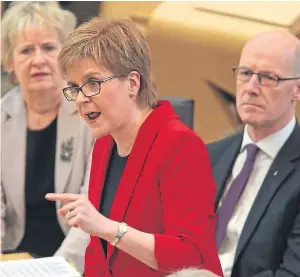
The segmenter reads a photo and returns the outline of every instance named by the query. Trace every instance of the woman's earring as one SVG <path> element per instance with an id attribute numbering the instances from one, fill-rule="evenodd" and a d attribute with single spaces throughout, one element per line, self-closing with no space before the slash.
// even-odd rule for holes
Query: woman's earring
<path id="1" fill-rule="evenodd" d="M 132 91 L 129 92 L 129 97 L 131 98 L 136 94 Z"/>

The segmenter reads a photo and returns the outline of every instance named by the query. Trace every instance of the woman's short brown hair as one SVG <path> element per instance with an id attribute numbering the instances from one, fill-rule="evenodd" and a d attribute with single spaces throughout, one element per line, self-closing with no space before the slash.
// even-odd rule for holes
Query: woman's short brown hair
<path id="1" fill-rule="evenodd" d="M 138 94 L 138 104 L 144 106 L 146 105 L 152 108 L 156 107 L 156 93 L 152 81 L 151 70 L 150 51 L 146 39 L 135 24 L 129 20 L 124 19 L 112 20 L 104 19 L 99 17 L 95 17 L 90 21 L 83 24 L 73 31 L 65 42 L 58 59 L 60 68 L 63 75 L 66 75 L 69 66 L 76 61 L 88 58 L 93 58 L 97 64 L 101 65 L 112 72 L 117 75 L 124 76 L 128 75 L 131 71 L 137 71 L 140 75 L 140 88 Z"/>

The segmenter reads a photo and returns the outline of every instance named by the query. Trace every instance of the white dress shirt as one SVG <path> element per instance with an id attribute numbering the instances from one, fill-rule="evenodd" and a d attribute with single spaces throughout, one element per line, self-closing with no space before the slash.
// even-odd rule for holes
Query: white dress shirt
<path id="1" fill-rule="evenodd" d="M 227 227 L 227 232 L 223 242 L 219 250 L 219 256 L 222 268 L 224 273 L 224 277 L 230 277 L 231 274 L 238 242 L 246 220 L 256 197 L 271 166 L 278 153 L 291 134 L 296 124 L 296 120 L 294 116 L 293 118 L 286 126 L 275 133 L 257 142 L 256 144 L 259 149 L 255 161 L 253 169 L 251 173 L 247 184 L 237 204 Z M 233 181 L 238 175 L 242 169 L 243 166 L 246 159 L 246 151 L 245 146 L 253 143 L 247 131 L 247 124 L 244 130 L 243 140 L 240 151 L 232 169 L 232 173 L 228 180 L 225 191 L 225 196 Z M 219 208 L 222 202 L 221 199 L 219 206 Z"/>

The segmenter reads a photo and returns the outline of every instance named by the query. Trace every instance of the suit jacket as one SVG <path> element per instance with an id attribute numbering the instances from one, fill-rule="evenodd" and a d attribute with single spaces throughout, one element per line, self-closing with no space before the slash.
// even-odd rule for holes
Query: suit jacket
<path id="1" fill-rule="evenodd" d="M 24 193 L 26 149 L 26 136 L 27 132 L 26 111 L 18 86 L 6 94 L 3 99 L 1 104 L 2 110 L 1 114 L 2 140 L 1 162 L 2 166 L 1 175 L 1 184 L 2 188 L 1 199 L 1 207 L 2 243 L 3 250 L 13 250 L 17 248 L 21 241 L 24 235 L 25 225 L 25 198 Z M 89 175 L 88 168 L 89 157 L 91 152 L 93 139 L 86 125 L 81 121 L 73 103 L 63 99 L 59 111 L 57 122 L 57 144 L 55 158 L 55 192 L 60 193 L 66 192 L 79 193 L 87 193 Z M 84 253 L 89 240 L 89 236 L 81 230 L 74 228 L 70 231 L 63 218 L 58 216 L 58 221 L 64 233 L 68 234 L 63 242 L 61 247 L 56 254 L 64 256 L 70 260 L 81 270 L 83 269 Z M 63 151 L 62 143 L 69 143 L 72 149 L 71 159 L 69 161 L 61 158 Z M 63 203 L 57 202 L 56 206 L 58 210 Z"/>
<path id="2" fill-rule="evenodd" d="M 300 277 L 300 156 L 300 127 L 297 125 L 273 162 L 251 209 L 241 234 L 238 244 L 232 273 L 232 277 Z M 215 207 L 216 209 L 222 196 L 227 180 L 231 173 L 235 161 L 241 146 L 243 135 L 241 133 L 225 139 L 208 145 L 208 149 L 210 156 L 214 176 L 217 186 L 217 195 Z"/>
<path id="3" fill-rule="evenodd" d="M 179 120 L 168 101 L 162 101 L 160 106 L 154 109 L 141 127 L 127 162 L 116 193 L 113 202 L 109 217 L 113 220 L 120 222 L 125 221 L 128 225 L 141 231 L 154 234 L 155 240 L 155 255 L 158 262 L 158 271 L 152 269 L 126 253 L 108 244 L 107 258 L 104 256 L 99 237 L 91 236 L 91 241 L 86 251 L 85 268 L 86 277 L 111 276 L 115 277 L 136 276 L 151 277 L 165 276 L 172 270 L 190 266 L 201 266 L 222 275 L 214 239 L 215 221 L 214 206 L 215 188 L 208 156 L 205 146 L 199 137 Z M 98 210 L 109 159 L 113 144 L 112 136 L 107 136 L 96 141 L 94 149 L 89 190 L 89 199 Z"/>

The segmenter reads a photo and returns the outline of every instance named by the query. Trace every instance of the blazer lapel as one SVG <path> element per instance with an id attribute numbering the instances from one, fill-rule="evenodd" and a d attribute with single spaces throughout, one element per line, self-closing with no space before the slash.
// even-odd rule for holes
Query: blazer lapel
<path id="1" fill-rule="evenodd" d="M 238 258 L 246 244 L 255 230 L 256 226 L 257 226 L 266 210 L 274 195 L 283 183 L 286 178 L 292 173 L 295 168 L 293 161 L 300 157 L 300 149 L 299 145 L 300 137 L 300 127 L 296 126 L 293 132 L 278 154 L 273 163 L 267 175 L 259 192 L 251 209 L 248 217 L 246 221 L 239 241 L 235 258 L 236 259 Z"/>
<path id="2" fill-rule="evenodd" d="M 27 118 L 24 104 L 19 91 L 16 91 L 16 93 L 12 98 L 10 102 L 2 106 L 3 110 L 2 117 L 3 126 L 2 133 L 2 170 L 3 182 L 5 184 L 5 190 L 9 198 L 12 202 L 16 212 L 21 221 L 24 220 L 25 206 L 24 196 L 26 160 L 26 154 Z M 17 87 L 16 90 L 19 90 Z"/>
<path id="3" fill-rule="evenodd" d="M 174 112 L 170 104 L 166 101 L 159 101 L 159 103 L 165 103 L 161 106 L 156 108 L 152 112 L 142 125 L 140 129 L 132 150 L 128 159 L 115 196 L 113 202 L 109 217 L 114 220 L 120 222 L 125 220 L 127 210 L 135 189 L 137 183 L 151 148 L 159 129 L 169 121 L 179 117 Z M 114 248 L 108 243 L 108 260 L 110 260 Z M 119 203 L 116 206 L 115 203 Z"/>
<path id="4" fill-rule="evenodd" d="M 222 197 L 228 179 L 232 171 L 233 166 L 240 149 L 242 141 L 242 135 L 239 135 L 238 138 L 233 140 L 233 142 L 227 149 L 221 157 L 218 163 L 212 168 L 214 178 L 217 188 L 217 193 L 215 205 L 215 210 L 219 209 L 218 208 L 219 203 Z"/>
<path id="5" fill-rule="evenodd" d="M 59 113 L 57 121 L 57 143 L 56 147 L 55 178 L 55 192 L 60 193 L 64 192 L 65 188 L 66 187 L 74 159 L 76 155 L 75 150 L 76 152 L 77 147 L 80 125 L 80 119 L 77 113 L 76 108 L 74 103 L 66 101 L 63 97 L 61 105 L 59 109 Z"/>

